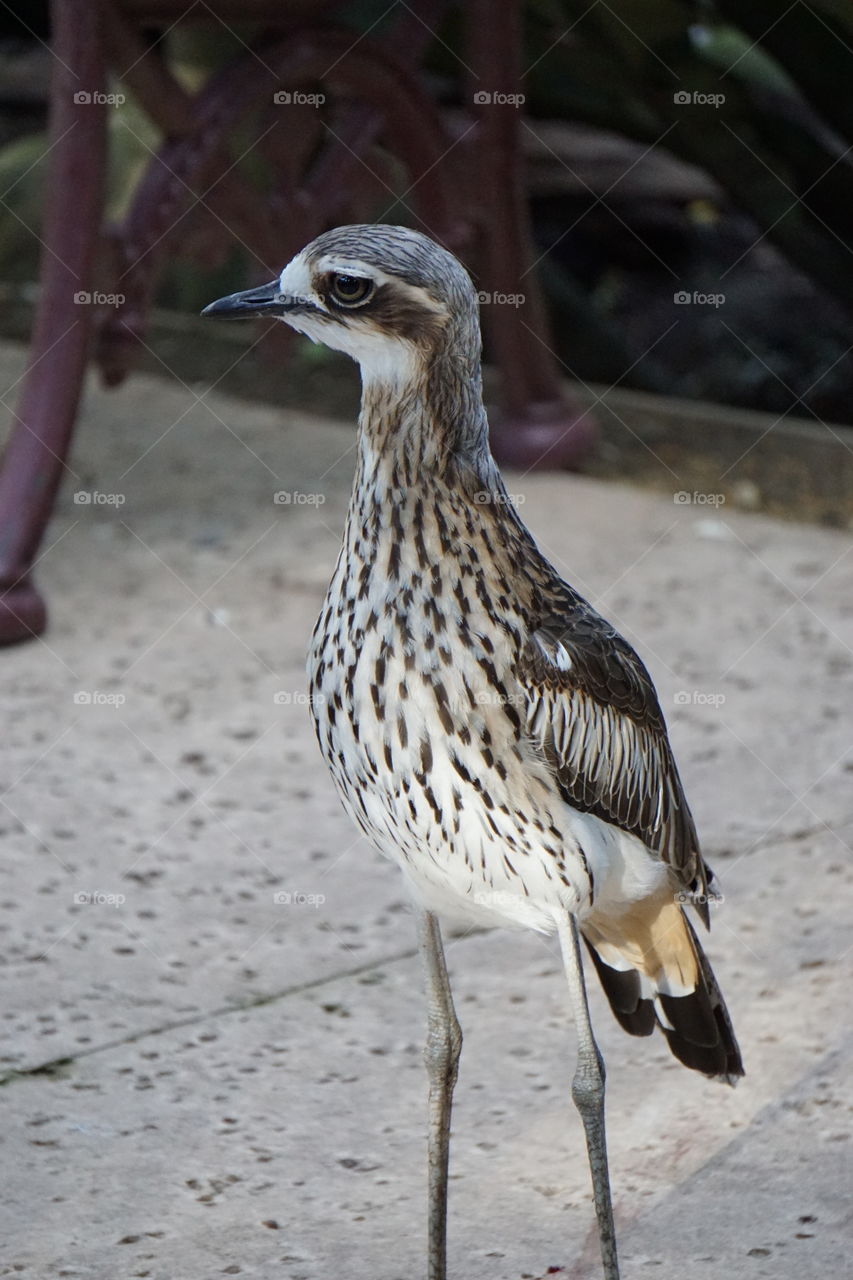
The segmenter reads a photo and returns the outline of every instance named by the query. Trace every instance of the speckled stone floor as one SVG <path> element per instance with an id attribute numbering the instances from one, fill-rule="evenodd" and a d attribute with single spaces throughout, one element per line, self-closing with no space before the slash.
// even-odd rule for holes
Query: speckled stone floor
<path id="1" fill-rule="evenodd" d="M 304 698 L 304 648 L 337 551 L 354 456 L 352 426 L 227 399 L 202 387 L 137 376 L 122 392 L 88 391 L 74 459 L 37 574 L 53 610 L 45 641 L 2 651 L 0 934 L 3 969 L 0 1143 L 7 1184 L 0 1215 L 0 1275 L 97 1280 L 207 1280 L 220 1275 L 306 1280 L 406 1280 L 424 1273 L 422 1002 L 411 920 L 397 875 L 348 826 L 317 755 Z M 851 1158 L 849 1002 L 853 743 L 853 561 L 851 536 L 567 476 L 510 477 L 528 522 L 555 563 L 638 647 L 656 679 L 706 850 L 723 883 L 709 947 L 742 1041 L 749 1076 L 732 1092 L 678 1068 L 657 1039 L 626 1038 L 594 989 L 593 1012 L 607 1062 L 612 1170 L 625 1280 L 840 1277 L 849 1265 Z M 450 1237 L 451 1275 L 476 1280 L 598 1276 L 582 1134 L 568 1095 L 575 1047 L 555 948 L 536 936 L 493 933 L 452 937 L 448 954 L 466 1039 L 455 1111 Z M 7 387 L 21 370 L 22 349 L 0 347 L 0 381 Z"/>

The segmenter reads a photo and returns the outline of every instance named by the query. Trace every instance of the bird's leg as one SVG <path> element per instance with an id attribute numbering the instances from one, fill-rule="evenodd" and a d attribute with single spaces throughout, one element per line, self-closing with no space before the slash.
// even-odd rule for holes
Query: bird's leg
<path id="1" fill-rule="evenodd" d="M 580 951 L 577 925 L 573 916 L 567 913 L 566 917 L 558 921 L 558 930 L 578 1040 L 578 1060 L 572 1084 L 572 1097 L 584 1123 L 599 1232 L 603 1268 L 605 1280 L 619 1280 L 619 1275 L 607 1157 L 604 1108 L 605 1078 L 604 1063 L 594 1038 L 589 1012 Z"/>
<path id="2" fill-rule="evenodd" d="M 432 913 L 419 910 L 419 942 L 424 971 L 427 1001 L 428 1033 L 424 1054 L 429 1080 L 429 1123 L 428 1150 L 429 1172 L 428 1203 L 428 1280 L 446 1280 L 446 1233 L 449 1142 L 452 1099 L 462 1041 L 462 1035 L 453 1004 L 438 920 Z"/>

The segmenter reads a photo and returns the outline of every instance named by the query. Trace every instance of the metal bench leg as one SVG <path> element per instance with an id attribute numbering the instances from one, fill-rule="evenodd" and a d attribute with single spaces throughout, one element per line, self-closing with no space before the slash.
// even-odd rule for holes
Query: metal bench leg
<path id="1" fill-rule="evenodd" d="M 468 8 L 468 49 L 479 76 L 473 87 L 473 109 L 479 118 L 476 153 L 479 163 L 479 190 L 485 193 L 483 208 L 483 281 L 492 299 L 481 312 L 493 350 L 493 362 L 501 371 L 502 415 L 492 426 L 491 443 L 498 461 L 524 469 L 574 467 L 580 463 L 597 437 L 591 418 L 568 400 L 562 388 L 535 269 L 529 270 L 535 259 L 520 142 L 520 108 L 505 100 L 523 89 L 520 67 L 523 45 L 521 5 L 515 0 L 503 5 L 499 22 L 495 20 L 488 0 L 474 0 Z M 479 90 L 493 100 L 478 104 Z M 499 300 L 508 297 L 516 299 L 511 303 Z"/>
<path id="2" fill-rule="evenodd" d="M 76 295 L 92 292 L 96 249 L 100 237 L 106 150 L 105 105 L 96 98 L 105 92 L 105 67 L 99 5 L 91 0 L 56 0 L 52 7 L 54 64 L 51 97 L 50 150 L 42 238 L 41 291 L 23 389 L 0 471 L 0 643 L 11 643 L 40 634 L 46 625 L 46 607 L 29 574 L 48 522 L 60 482 L 76 416 L 95 308 L 75 301 Z"/>

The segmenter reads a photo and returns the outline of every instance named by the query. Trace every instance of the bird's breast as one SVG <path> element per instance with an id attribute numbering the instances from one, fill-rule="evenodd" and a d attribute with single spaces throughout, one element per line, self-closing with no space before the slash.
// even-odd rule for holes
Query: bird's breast
<path id="1" fill-rule="evenodd" d="M 537 903 L 548 898 L 548 879 L 553 877 L 554 901 L 560 893 L 577 900 L 585 887 L 573 882 L 567 864 L 573 845 L 549 769 L 531 746 L 526 730 L 526 697 L 514 674 L 523 632 L 521 617 L 511 607 L 501 611 L 473 573 L 466 579 L 458 557 L 425 569 L 410 548 L 398 548 L 399 572 L 389 576 L 386 569 L 394 550 L 380 541 L 370 557 L 354 558 L 346 543 L 315 630 L 309 660 L 313 712 L 319 743 L 347 810 L 380 851 L 403 863 L 427 904 L 434 889 L 440 910 L 450 901 L 474 902 L 482 919 L 498 916 L 536 927 L 547 927 Z"/>
<path id="2" fill-rule="evenodd" d="M 380 751 L 384 769 L 399 774 L 421 770 L 428 746 L 443 736 L 451 745 L 463 747 L 497 734 L 505 745 L 520 738 L 522 694 L 512 675 L 520 627 L 487 617 L 474 588 L 449 567 L 434 572 L 400 572 L 392 578 L 377 569 L 384 550 L 379 546 L 371 564 L 340 563 L 316 627 L 309 656 L 312 703 L 319 733 L 327 735 L 326 755 L 334 743 L 352 735 L 366 750 Z"/>

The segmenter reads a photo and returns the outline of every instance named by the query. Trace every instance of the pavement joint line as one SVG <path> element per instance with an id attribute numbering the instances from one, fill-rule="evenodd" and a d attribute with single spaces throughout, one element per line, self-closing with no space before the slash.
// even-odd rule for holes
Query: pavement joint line
<path id="1" fill-rule="evenodd" d="M 75 1053 L 68 1053 L 29 1067 L 13 1068 L 0 1075 L 0 1088 L 20 1080 L 33 1076 L 59 1074 L 67 1068 L 88 1057 L 185 1027 L 262 1007 L 304 992 L 318 989 L 335 982 L 351 978 L 418 957 L 418 948 L 413 946 L 403 951 L 397 952 L 349 969 L 340 970 L 332 974 L 293 985 L 280 991 L 235 1004 L 211 1009 L 192 1016 L 138 1031 L 85 1049 Z M 473 937 L 486 931 L 479 930 Z"/>
<path id="2" fill-rule="evenodd" d="M 417 957 L 418 947 L 414 946 L 370 962 L 291 986 L 280 991 L 236 1004 L 217 1007 L 183 1019 L 178 1019 L 110 1040 L 75 1053 L 64 1054 L 29 1067 L 12 1068 L 0 1075 L 0 1088 L 31 1077 L 59 1075 L 67 1069 L 89 1057 L 179 1029 L 268 1005 L 311 990 L 317 990 L 331 983 L 352 978 Z M 767 839 L 767 844 L 795 844 L 823 831 L 835 833 L 837 826 L 842 830 L 853 822 L 853 816 L 832 824 L 822 823 L 815 828 Z M 446 943 L 448 948 L 496 931 L 482 928 L 469 931 L 457 937 L 448 932 Z M 752 853 L 760 852 L 766 845 L 760 844 L 751 849 Z M 713 857 L 715 851 L 711 848 L 708 853 Z"/>

